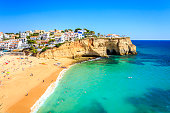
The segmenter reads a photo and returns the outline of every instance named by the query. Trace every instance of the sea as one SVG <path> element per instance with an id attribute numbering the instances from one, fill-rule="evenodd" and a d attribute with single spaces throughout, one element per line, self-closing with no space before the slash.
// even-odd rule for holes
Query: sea
<path id="1" fill-rule="evenodd" d="M 170 113 L 170 41 L 148 40 L 131 40 L 136 45 L 138 54 L 134 55 L 121 56 L 117 55 L 109 56 L 109 58 L 101 58 L 94 61 L 90 61 L 74 65 L 68 70 L 64 74 L 63 78 L 59 82 L 53 93 L 47 98 L 43 105 L 39 108 L 38 113 Z"/>

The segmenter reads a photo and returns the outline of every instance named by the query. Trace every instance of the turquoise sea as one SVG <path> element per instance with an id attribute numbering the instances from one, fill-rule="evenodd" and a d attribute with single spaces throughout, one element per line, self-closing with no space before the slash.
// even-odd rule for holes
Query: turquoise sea
<path id="1" fill-rule="evenodd" d="M 94 61 L 90 61 L 79 64 L 73 66 L 65 73 L 63 78 L 60 81 L 58 86 L 55 90 L 53 94 L 48 98 L 38 111 L 38 113 L 170 113 L 170 41 L 132 41 L 137 47 L 138 55 L 118 56 L 110 56 L 110 58 L 102 58 L 98 60 Z"/>

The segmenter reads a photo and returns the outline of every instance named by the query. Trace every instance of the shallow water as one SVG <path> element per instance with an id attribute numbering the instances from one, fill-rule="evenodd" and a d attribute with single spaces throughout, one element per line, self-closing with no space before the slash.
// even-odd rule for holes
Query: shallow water
<path id="1" fill-rule="evenodd" d="M 72 67 L 67 71 L 52 95 L 47 99 L 43 105 L 39 110 L 38 113 L 85 113 L 170 113 L 170 41 L 132 41 L 137 47 L 138 55 L 124 56 L 110 56 L 110 58 L 102 58 L 96 61 L 91 61 L 76 65 Z"/>

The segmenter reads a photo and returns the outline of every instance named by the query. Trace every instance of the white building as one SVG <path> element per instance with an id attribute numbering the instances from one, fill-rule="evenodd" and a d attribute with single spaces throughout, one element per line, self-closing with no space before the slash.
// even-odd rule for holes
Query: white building
<path id="1" fill-rule="evenodd" d="M 34 33 L 39 33 L 39 35 L 43 35 L 45 32 L 45 30 L 34 30 Z"/>
<path id="2" fill-rule="evenodd" d="M 34 33 L 32 31 L 27 31 L 25 32 L 27 36 L 31 36 L 29 35 Z"/>
<path id="3" fill-rule="evenodd" d="M 3 39 L 3 32 L 0 32 L 0 41 L 4 40 Z"/>
<path id="4" fill-rule="evenodd" d="M 28 43 L 27 42 L 27 38 L 19 38 L 18 40 L 22 42 L 24 44 Z"/>
<path id="5" fill-rule="evenodd" d="M 65 41 L 64 35 L 62 36 L 58 39 L 57 43 L 64 43 Z"/>
<path id="6" fill-rule="evenodd" d="M 21 38 L 26 38 L 27 37 L 27 33 L 20 33 Z"/>
<path id="7" fill-rule="evenodd" d="M 64 36 L 65 41 L 74 41 L 75 40 L 75 36 L 74 32 L 68 31 L 70 32 L 66 32 L 65 31 Z"/>
<path id="8" fill-rule="evenodd" d="M 8 39 L 12 36 L 9 34 L 4 34 L 4 38 L 7 39 Z"/>
<path id="9" fill-rule="evenodd" d="M 78 30 L 78 32 L 83 34 L 88 31 L 84 30 Z"/>
<path id="10" fill-rule="evenodd" d="M 39 37 L 42 37 L 43 40 L 48 40 L 50 37 L 50 32 L 46 32 Z"/>
<path id="11" fill-rule="evenodd" d="M 32 36 L 31 35 L 30 40 L 40 40 L 40 37 L 38 36 Z"/>
<path id="12" fill-rule="evenodd" d="M 82 32 L 73 33 L 75 34 L 75 39 L 80 39 L 84 38 L 84 34 L 83 36 Z"/>
<path id="13" fill-rule="evenodd" d="M 108 34 L 107 33 L 106 38 L 120 38 L 120 36 L 116 34 Z"/>
<path id="14" fill-rule="evenodd" d="M 19 39 L 13 39 L 15 40 L 11 40 L 1 41 L 0 44 L 0 49 L 6 49 L 4 50 L 15 49 L 20 49 L 22 44 L 22 41 L 17 40 Z"/>

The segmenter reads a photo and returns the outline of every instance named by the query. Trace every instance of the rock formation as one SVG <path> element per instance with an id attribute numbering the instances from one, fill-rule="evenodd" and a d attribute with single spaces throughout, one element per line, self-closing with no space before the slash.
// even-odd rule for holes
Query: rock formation
<path id="1" fill-rule="evenodd" d="M 93 38 L 80 40 L 72 42 L 67 42 L 62 45 L 58 48 L 55 47 L 51 49 L 46 50 L 46 51 L 39 54 L 37 54 L 37 57 L 52 59 L 53 57 L 55 60 L 55 57 L 67 57 L 72 58 L 85 56 L 94 57 L 94 56 L 99 57 L 105 57 L 108 55 L 124 55 L 133 54 L 137 54 L 136 50 L 136 46 L 132 44 L 132 43 L 129 37 L 125 37 L 127 38 L 123 38 L 105 39 L 95 39 Z"/>

